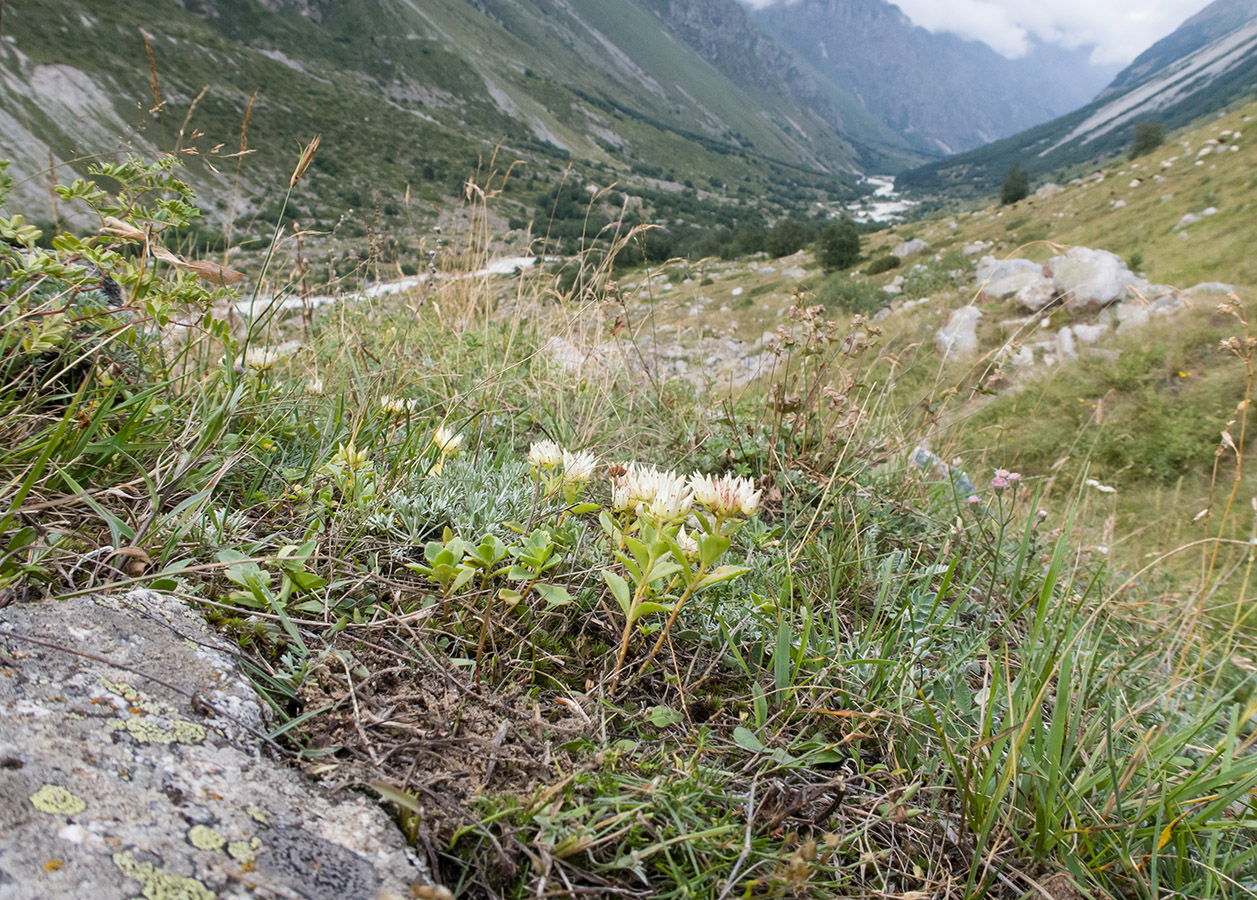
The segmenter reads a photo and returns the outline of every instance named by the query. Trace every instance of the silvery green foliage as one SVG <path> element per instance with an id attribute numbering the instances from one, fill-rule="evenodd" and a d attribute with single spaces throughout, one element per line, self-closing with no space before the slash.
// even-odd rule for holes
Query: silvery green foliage
<path id="1" fill-rule="evenodd" d="M 438 476 L 419 477 L 403 488 L 385 497 L 382 511 L 372 518 L 371 525 L 397 539 L 416 546 L 438 535 L 446 525 L 456 534 L 477 537 L 487 534 L 505 535 L 508 531 L 503 523 L 527 520 L 533 505 L 535 486 L 527 465 L 515 460 L 498 463 L 459 457 L 448 461 Z"/>

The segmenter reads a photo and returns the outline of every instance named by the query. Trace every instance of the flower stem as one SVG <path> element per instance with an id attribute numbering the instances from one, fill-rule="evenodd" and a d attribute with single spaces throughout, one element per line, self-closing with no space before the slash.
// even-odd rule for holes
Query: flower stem
<path id="1" fill-rule="evenodd" d="M 701 563 L 693 578 L 680 598 L 675 605 L 656 642 L 639 669 L 638 674 L 642 674 L 653 660 L 663 645 L 683 606 L 694 591 L 696 586 L 706 574 L 707 568 L 706 564 Z"/>

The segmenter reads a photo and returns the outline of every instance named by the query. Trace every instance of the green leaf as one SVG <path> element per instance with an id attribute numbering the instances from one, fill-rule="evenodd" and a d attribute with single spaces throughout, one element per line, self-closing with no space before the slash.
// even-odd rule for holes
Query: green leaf
<path id="1" fill-rule="evenodd" d="M 630 621 L 635 622 L 642 617 L 653 613 L 664 612 L 671 612 L 672 608 L 664 604 L 652 601 L 643 601 L 633 610 Z"/>
<path id="2" fill-rule="evenodd" d="M 550 607 L 569 605 L 572 600 L 567 590 L 561 586 L 542 583 L 538 583 L 534 587 Z"/>
<path id="3" fill-rule="evenodd" d="M 31 526 L 26 526 L 17 530 L 13 535 L 8 544 L 8 552 L 13 553 L 33 543 L 38 536 L 38 530 Z"/>
<path id="4" fill-rule="evenodd" d="M 647 547 L 642 541 L 632 537 L 625 537 L 625 544 L 627 548 L 633 556 L 639 572 L 644 573 L 649 569 L 651 562 L 651 557 Z"/>
<path id="5" fill-rule="evenodd" d="M 628 585 L 621 576 L 609 570 L 602 570 L 603 577 L 626 617 L 630 617 L 632 599 Z"/>
<path id="6" fill-rule="evenodd" d="M 750 571 L 749 567 L 728 565 L 722 565 L 712 571 L 699 581 L 695 588 L 695 591 L 703 590 L 709 586 L 734 579 Z"/>
<path id="7" fill-rule="evenodd" d="M 666 727 L 684 721 L 683 714 L 666 706 L 656 705 L 650 711 L 649 718 L 652 724 L 660 728 Z"/>
<path id="8" fill-rule="evenodd" d="M 753 682 L 752 687 L 754 716 L 756 728 L 762 728 L 766 725 L 768 717 L 768 706 L 766 696 L 761 685 L 757 682 Z"/>
<path id="9" fill-rule="evenodd" d="M 791 662 L 791 623 L 784 617 L 779 623 L 778 631 L 773 656 L 774 683 L 777 703 L 782 699 L 790 686 Z"/>
<path id="10" fill-rule="evenodd" d="M 313 591 L 325 586 L 326 580 L 320 576 L 307 572 L 302 569 L 295 571 L 286 569 L 285 574 L 298 588 L 304 591 Z"/>
<path id="11" fill-rule="evenodd" d="M 581 515 L 590 513 L 601 508 L 600 504 L 589 502 L 577 504 L 571 508 L 570 513 L 577 515 Z"/>
<path id="12" fill-rule="evenodd" d="M 458 572 L 450 587 L 450 591 L 458 591 L 470 581 L 475 573 L 474 569 L 467 567 L 461 567 Z"/>
<path id="13" fill-rule="evenodd" d="M 744 749 L 757 753 L 765 751 L 765 746 L 753 732 L 743 726 L 739 726 L 734 729 L 732 737 L 735 744 Z"/>
<path id="14" fill-rule="evenodd" d="M 650 584 L 668 577 L 681 570 L 681 566 L 671 559 L 661 557 L 657 560 L 645 579 Z"/>
<path id="15" fill-rule="evenodd" d="M 149 586 L 152 590 L 159 591 L 172 591 L 176 589 L 178 583 L 176 579 L 170 578 L 159 578 L 152 581 Z"/>
<path id="16" fill-rule="evenodd" d="M 728 549 L 731 543 L 730 538 L 722 535 L 700 534 L 697 538 L 699 550 L 699 557 L 702 564 L 706 566 L 712 566 Z"/>
<path id="17" fill-rule="evenodd" d="M 514 565 L 509 568 L 506 578 L 515 581 L 526 581 L 531 580 L 534 576 L 533 571 L 520 565 Z"/>

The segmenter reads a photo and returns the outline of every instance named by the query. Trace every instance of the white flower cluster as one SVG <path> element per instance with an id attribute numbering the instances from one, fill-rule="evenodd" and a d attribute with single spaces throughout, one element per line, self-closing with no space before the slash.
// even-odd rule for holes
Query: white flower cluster
<path id="1" fill-rule="evenodd" d="M 379 403 L 385 414 L 393 417 L 402 418 L 411 415 L 417 410 L 418 400 L 400 398 L 387 395 L 379 397 Z"/>
<path id="2" fill-rule="evenodd" d="M 569 485 L 583 485 L 591 481 L 598 463 L 597 457 L 591 451 L 582 451 L 574 453 L 562 447 L 554 441 L 548 439 L 535 442 L 531 445 L 527 457 L 529 462 L 535 470 L 544 470 L 552 476 L 556 470 L 561 470 L 562 481 Z"/>
<path id="3" fill-rule="evenodd" d="M 616 473 L 612 479 L 612 509 L 617 512 L 625 512 L 644 508 L 654 518 L 661 522 L 671 522 L 683 520 L 688 516 L 693 504 L 693 493 L 684 477 L 672 471 L 662 471 L 652 466 L 643 466 L 636 463 L 628 463 L 615 466 Z"/>
<path id="4" fill-rule="evenodd" d="M 458 434 L 444 425 L 440 425 L 436 431 L 433 440 L 442 457 L 454 454 L 458 451 L 464 440 L 464 435 Z"/>
<path id="5" fill-rule="evenodd" d="M 737 516 L 752 517 L 758 512 L 761 494 L 750 479 L 732 475 L 714 476 L 695 473 L 688 478 L 675 472 L 633 462 L 612 464 L 608 471 L 611 482 L 611 509 L 617 513 L 644 512 L 661 524 L 685 522 L 696 504 L 701 507 L 719 523 Z M 566 486 L 583 486 L 591 480 L 598 463 L 597 457 L 589 451 L 571 452 L 554 441 L 546 439 L 531 443 L 527 458 L 533 469 L 553 479 L 558 475 Z"/>

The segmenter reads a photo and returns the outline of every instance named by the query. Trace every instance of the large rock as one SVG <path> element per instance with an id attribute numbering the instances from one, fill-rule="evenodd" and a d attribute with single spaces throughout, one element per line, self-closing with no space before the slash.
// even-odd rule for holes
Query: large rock
<path id="1" fill-rule="evenodd" d="M 975 273 L 976 280 L 983 295 L 990 299 L 1002 300 L 1013 295 L 1036 279 L 1043 279 L 1043 271 L 1040 265 L 1031 261 L 1022 259 L 1013 259 L 999 260 L 992 256 L 985 256 L 980 260 Z"/>
<path id="2" fill-rule="evenodd" d="M 1138 289 L 1146 286 L 1147 282 L 1135 276 L 1117 256 L 1107 251 L 1075 246 L 1063 256 L 1053 257 L 1046 266 L 1067 309 L 1074 313 L 1096 311 L 1120 300 L 1133 288 Z"/>
<path id="3" fill-rule="evenodd" d="M 117 598 L 85 598 L 8 607 L 0 620 L 0 897 L 4 900 L 213 900 L 217 898 L 300 898 L 304 900 L 379 900 L 412 896 L 411 888 L 431 881 L 383 810 L 361 795 L 330 791 L 264 754 L 258 741 L 269 729 L 267 711 L 225 648 L 179 599 L 144 590 Z"/>
<path id="4" fill-rule="evenodd" d="M 893 255 L 902 259 L 913 254 L 923 251 L 929 248 L 929 244 L 922 239 L 914 239 L 901 243 L 892 250 Z"/>
<path id="5" fill-rule="evenodd" d="M 976 327 L 983 314 L 976 306 L 965 306 L 956 310 L 950 315 L 946 324 L 935 333 L 936 344 L 945 359 L 960 358 L 971 355 L 977 351 L 979 344 L 976 334 Z"/>
<path id="6" fill-rule="evenodd" d="M 1055 297 L 1055 289 L 1054 282 L 1040 275 L 1034 277 L 1029 281 L 1013 295 L 1013 301 L 1016 306 L 1030 312 L 1037 312 L 1052 303 Z"/>
<path id="7" fill-rule="evenodd" d="M 1183 292 L 1190 300 L 1200 300 L 1220 296 L 1224 297 L 1236 291 L 1236 287 L 1230 284 L 1218 282 L 1208 282 L 1195 285 Z"/>

